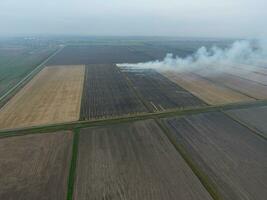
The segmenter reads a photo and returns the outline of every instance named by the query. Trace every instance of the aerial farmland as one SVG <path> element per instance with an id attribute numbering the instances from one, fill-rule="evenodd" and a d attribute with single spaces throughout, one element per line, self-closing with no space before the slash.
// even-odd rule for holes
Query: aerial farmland
<path id="1" fill-rule="evenodd" d="M 58 132 L 46 134 L 39 134 L 15 137 L 1 139 L 0 144 L 0 150 L 1 160 L 0 165 L 1 173 L 0 184 L 1 188 L 0 195 L 0 199 L 65 199 L 67 195 L 67 177 L 69 170 L 68 164 L 71 158 L 72 133 L 68 131 L 66 132 L 62 132 Z"/>
<path id="2" fill-rule="evenodd" d="M 147 112 L 147 110 L 140 100 L 135 94 L 132 88 L 128 85 L 127 81 L 116 65 L 112 64 L 92 64 L 86 66 L 86 72 L 85 79 L 84 90 L 81 109 L 81 119 L 93 119 L 110 117 L 114 116 L 129 115 L 139 113 Z"/>
<path id="3" fill-rule="evenodd" d="M 85 66 L 53 66 L 51 67 L 46 67 L 39 73 L 6 104 L 1 108 L 0 117 L 1 123 L 0 127 L 3 129 L 10 128 L 16 128 L 28 126 L 32 126 L 64 122 L 69 121 L 74 121 L 79 119 L 82 92 Z"/>
<path id="4" fill-rule="evenodd" d="M 267 184 L 266 179 L 266 167 L 267 163 L 266 154 L 267 149 L 266 140 L 256 135 L 250 130 L 223 114 L 218 112 L 194 115 L 181 118 L 172 118 L 164 120 L 177 144 L 181 146 L 203 173 L 205 173 L 210 181 L 213 185 L 218 197 L 225 199 L 232 199 L 234 200 L 247 198 L 256 200 L 265 199 L 267 194 L 265 189 Z"/>
<path id="5" fill-rule="evenodd" d="M 148 106 L 153 111 L 160 111 L 173 108 L 181 108 L 202 106 L 206 104 L 205 103 L 189 92 L 180 87 L 169 80 L 156 71 L 152 69 L 153 70 L 147 69 L 127 69 L 123 68 L 122 70 L 126 75 L 135 89 L 142 97 Z"/>
<path id="6" fill-rule="evenodd" d="M 56 200 L 110 199 L 139 200 L 171 200 L 175 199 L 188 200 L 265 200 L 267 195 L 267 162 L 266 158 L 267 146 L 267 68 L 262 59 L 245 61 L 212 62 L 199 66 L 196 58 L 188 59 L 202 46 L 211 48 L 216 45 L 220 48 L 231 48 L 232 41 L 214 40 L 186 40 L 170 38 L 127 38 L 121 37 L 101 38 L 71 38 L 22 39 L 0 44 L 0 103 L 0 199 L 17 200 L 51 199 Z"/>
<path id="7" fill-rule="evenodd" d="M 99 128 L 90 128 L 81 130 L 78 156 L 77 177 L 75 183 L 75 188 L 74 199 L 101 199 L 105 198 L 124 199 L 172 199 L 176 198 L 183 199 L 201 199 L 209 200 L 211 197 L 194 174 L 188 167 L 185 162 L 168 140 L 158 125 L 152 120 L 135 122 L 131 124 L 124 124 Z"/>

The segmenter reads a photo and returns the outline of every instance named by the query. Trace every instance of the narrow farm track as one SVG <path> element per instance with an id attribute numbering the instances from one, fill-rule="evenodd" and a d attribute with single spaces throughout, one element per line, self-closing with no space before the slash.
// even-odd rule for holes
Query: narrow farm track
<path id="1" fill-rule="evenodd" d="M 147 119 L 162 118 L 177 116 L 183 116 L 195 114 L 200 113 L 218 111 L 224 111 L 232 109 L 250 108 L 262 106 L 267 106 L 267 100 L 259 100 L 257 101 L 228 104 L 215 106 L 208 106 L 192 109 L 186 109 L 182 110 L 180 109 L 176 109 L 155 113 L 143 113 L 129 116 L 117 117 L 112 118 L 95 120 L 77 121 L 61 123 L 46 125 L 34 126 L 25 128 L 21 128 L 4 130 L 0 130 L 0 138 L 2 138 L 19 135 L 31 134 L 43 132 L 51 132 L 59 130 L 71 130 L 75 128 L 79 128 L 99 126 L 103 126 L 107 125 L 127 122 Z"/>

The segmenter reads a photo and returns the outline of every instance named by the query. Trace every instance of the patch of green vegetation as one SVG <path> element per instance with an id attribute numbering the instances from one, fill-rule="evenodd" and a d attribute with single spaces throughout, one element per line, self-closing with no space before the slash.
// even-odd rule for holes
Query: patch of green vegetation
<path id="1" fill-rule="evenodd" d="M 7 90 L 4 94 L 0 95 L 0 108 L 9 100 L 27 83 L 41 70 L 46 63 L 47 62 L 60 51 L 63 49 L 61 47 L 60 49 L 56 49 L 50 54 L 48 58 L 47 58 L 41 63 L 37 66 L 35 66 L 33 70 L 22 76 L 17 80 L 17 82 L 10 86 L 12 88 L 8 88 L 4 89 Z M 1 92 L 1 86 L 0 88 L 0 94 Z M 0 82 L 1 84 L 1 79 Z M 1 68 L 1 64 L 0 66 Z"/>
<path id="2" fill-rule="evenodd" d="M 73 143 L 72 148 L 72 156 L 70 168 L 68 180 L 67 200 L 72 200 L 73 198 L 74 186 L 76 170 L 77 160 L 78 154 L 79 136 L 79 129 L 74 129 Z"/>
<path id="3" fill-rule="evenodd" d="M 29 73 L 37 66 L 49 57 L 52 53 L 56 51 L 56 47 L 41 47 L 37 48 L 29 47 L 25 47 L 25 49 L 16 53 L 12 52 L 4 52 L 2 51 L 7 51 L 9 50 L 4 50 L 0 51 L 0 97 L 16 84 L 24 77 Z"/>

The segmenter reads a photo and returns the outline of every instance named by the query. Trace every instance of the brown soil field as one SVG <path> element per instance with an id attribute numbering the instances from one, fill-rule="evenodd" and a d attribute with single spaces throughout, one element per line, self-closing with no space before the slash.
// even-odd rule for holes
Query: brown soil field
<path id="1" fill-rule="evenodd" d="M 238 64 L 227 64 L 227 66 L 221 65 L 220 70 L 220 71 L 232 74 L 233 75 L 252 81 L 265 85 L 267 85 L 267 74 L 264 74 L 264 70 L 260 70 L 253 66 L 245 66 Z M 227 68 L 224 70 L 223 66 Z"/>
<path id="2" fill-rule="evenodd" d="M 58 133 L 41 134 L 4 138 L 0 139 L 0 200 L 47 200 L 49 199 L 58 200 L 66 199 L 67 191 L 67 184 L 72 148 L 72 132 L 56 132 Z"/>
<path id="3" fill-rule="evenodd" d="M 212 184 L 217 188 L 218 194 L 222 199 L 233 200 L 242 200 L 246 199 L 253 200 L 265 200 L 267 195 L 267 172 L 267 158 L 266 154 L 267 150 L 267 141 L 261 137 L 253 133 L 252 131 L 231 119 L 224 114 L 219 112 L 212 112 L 210 113 L 200 114 L 179 118 L 173 118 L 165 120 L 166 125 L 170 128 L 170 132 L 176 137 L 176 141 L 179 145 L 184 147 L 185 150 L 195 163 L 195 165 L 205 173 L 209 178 Z"/>
<path id="4" fill-rule="evenodd" d="M 199 71 L 194 71 L 201 76 L 206 78 L 215 83 L 220 84 L 226 87 L 227 87 L 244 94 L 257 99 L 267 99 L 267 86 L 261 84 L 256 82 L 241 78 L 237 76 L 222 72 L 212 72 L 208 69 L 206 69 Z"/>
<path id="5" fill-rule="evenodd" d="M 76 200 L 104 199 L 109 200 L 113 199 L 136 200 L 171 200 L 175 199 L 184 200 L 190 200 L 194 199 L 203 200 L 210 200 L 211 197 L 177 151 L 169 141 L 165 135 L 153 120 L 136 122 L 96 128 L 89 128 L 81 130 L 77 165 L 74 198 Z"/>
<path id="6" fill-rule="evenodd" d="M 46 67 L 39 73 L 23 88 L 3 107 L 0 110 L 0 129 L 13 128 L 25 127 L 71 121 L 75 121 L 79 119 L 81 99 L 83 86 L 84 74 L 84 66 L 59 66 L 55 67 Z"/>
<path id="7" fill-rule="evenodd" d="M 256 73 L 258 74 L 267 75 L 267 69 L 259 66 L 257 66 L 254 64 L 247 64 L 233 63 L 232 67 L 233 66 L 235 68 L 247 71 Z"/>
<path id="8" fill-rule="evenodd" d="M 251 127 L 257 130 L 264 136 L 267 138 L 267 106 L 262 106 L 264 107 L 257 107 L 240 109 L 230 110 L 226 112 L 235 118 L 245 123 Z"/>
<path id="9" fill-rule="evenodd" d="M 211 105 L 217 105 L 222 104 L 239 102 L 246 101 L 250 101 L 255 100 L 249 97 L 237 92 L 230 89 L 214 83 L 206 79 L 192 73 L 180 73 L 172 71 L 168 71 L 170 72 L 161 72 L 161 73 L 172 81 L 179 85 L 201 99 L 207 103 Z"/>

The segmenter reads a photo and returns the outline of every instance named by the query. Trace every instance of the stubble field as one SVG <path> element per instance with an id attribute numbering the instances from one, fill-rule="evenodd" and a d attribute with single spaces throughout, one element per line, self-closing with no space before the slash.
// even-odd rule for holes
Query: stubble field
<path id="1" fill-rule="evenodd" d="M 218 105 L 223 104 L 240 102 L 256 100 L 252 98 L 231 89 L 215 83 L 193 73 L 181 73 L 173 71 L 168 71 L 170 72 L 161 72 L 161 73 L 172 81 L 176 83 L 187 90 L 207 103 L 211 105 Z"/>
<path id="2" fill-rule="evenodd" d="M 23 88 L 3 107 L 0 110 L 0 129 L 7 129 L 40 125 L 59 123 L 79 120 L 80 108 L 83 84 L 84 76 L 84 66 L 57 66 L 55 67 L 46 67 L 39 73 Z"/>

